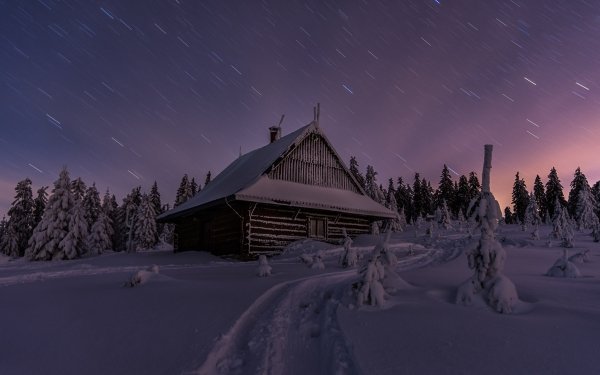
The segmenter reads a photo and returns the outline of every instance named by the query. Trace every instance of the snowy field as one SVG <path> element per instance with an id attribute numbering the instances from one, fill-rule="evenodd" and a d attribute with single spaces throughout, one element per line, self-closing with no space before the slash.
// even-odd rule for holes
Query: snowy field
<path id="1" fill-rule="evenodd" d="M 0 258 L 0 374 L 306 374 L 600 374 L 600 245 L 583 233 L 577 233 L 570 255 L 589 249 L 589 262 L 577 264 L 582 278 L 553 278 L 543 275 L 562 254 L 562 247 L 547 247 L 549 227 L 540 229 L 541 240 L 530 240 L 529 232 L 522 232 L 518 226 L 503 226 L 499 233 L 508 256 L 504 272 L 516 285 L 520 300 L 513 315 L 498 314 L 483 304 L 467 307 L 454 304 L 457 286 L 471 275 L 463 250 L 467 242 L 464 233 L 448 232 L 433 240 L 409 227 L 404 233 L 393 234 L 390 244 L 399 261 L 396 268 L 406 284 L 388 296 L 383 308 L 364 306 L 357 308 L 351 285 L 359 279 L 356 269 L 344 269 L 337 265 L 342 248 L 313 242 L 298 243 L 283 255 L 269 260 L 272 270 L 271 277 L 257 277 L 258 262 L 244 263 L 220 259 L 203 252 L 178 253 L 163 251 L 132 254 L 116 253 L 70 261 L 32 262 Z M 311 269 L 297 259 L 303 252 L 312 254 L 323 249 L 325 270 Z M 369 236 L 356 239 L 354 244 L 366 258 L 379 239 Z M 138 272 L 142 283 L 134 287 L 123 286 Z"/>

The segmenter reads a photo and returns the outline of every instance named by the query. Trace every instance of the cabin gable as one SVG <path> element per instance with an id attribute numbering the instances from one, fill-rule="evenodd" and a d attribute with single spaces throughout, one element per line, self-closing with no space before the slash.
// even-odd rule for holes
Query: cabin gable
<path id="1" fill-rule="evenodd" d="M 271 169 L 267 174 L 269 178 L 276 180 L 281 180 L 308 185 L 325 187 L 351 191 L 358 194 L 362 194 L 361 189 L 341 161 L 329 143 L 322 135 L 317 132 L 311 132 L 295 147 L 288 152 L 283 158 L 273 165 Z"/>

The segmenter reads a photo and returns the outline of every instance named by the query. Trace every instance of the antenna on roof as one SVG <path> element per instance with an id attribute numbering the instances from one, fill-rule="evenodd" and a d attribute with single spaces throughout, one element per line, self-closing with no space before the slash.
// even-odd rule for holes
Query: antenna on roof
<path id="1" fill-rule="evenodd" d="M 282 114 L 281 118 L 279 122 L 278 127 L 281 127 L 282 122 L 284 121 L 285 115 L 286 114 Z"/>
<path id="2" fill-rule="evenodd" d="M 240 144 L 239 149 L 239 156 L 237 157 L 241 157 L 242 155 L 242 147 Z"/>
<path id="3" fill-rule="evenodd" d="M 316 120 L 318 126 L 320 115 L 320 103 L 317 103 L 316 112 Z"/>
<path id="4" fill-rule="evenodd" d="M 316 124 L 317 128 L 318 126 L 320 114 L 320 102 L 319 104 L 318 102 L 316 107 L 313 107 L 313 120 Z"/>

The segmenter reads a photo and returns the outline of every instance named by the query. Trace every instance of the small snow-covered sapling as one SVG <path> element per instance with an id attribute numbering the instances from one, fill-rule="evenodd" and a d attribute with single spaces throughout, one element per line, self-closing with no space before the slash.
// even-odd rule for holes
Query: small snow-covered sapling
<path id="1" fill-rule="evenodd" d="M 270 276 L 271 274 L 272 268 L 269 264 L 266 255 L 259 255 L 258 264 L 259 264 L 257 273 L 259 277 L 263 277 Z"/>

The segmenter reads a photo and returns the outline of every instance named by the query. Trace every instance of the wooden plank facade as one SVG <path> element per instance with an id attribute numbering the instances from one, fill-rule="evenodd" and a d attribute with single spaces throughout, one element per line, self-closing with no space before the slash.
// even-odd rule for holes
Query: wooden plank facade
<path id="1" fill-rule="evenodd" d="M 231 164 L 204 189 L 189 201 L 158 217 L 160 221 L 175 223 L 176 251 L 193 250 L 207 250 L 217 254 L 236 254 L 242 257 L 253 257 L 259 254 L 279 252 L 292 241 L 310 238 L 331 242 L 340 241 L 344 227 L 350 236 L 369 233 L 373 222 L 393 218 L 395 214 L 368 198 L 339 157 L 318 126 L 318 120 L 280 139 L 273 136 L 279 134 L 271 129 L 271 144 L 242 156 Z"/>
<path id="2" fill-rule="evenodd" d="M 338 242 L 342 237 L 342 229 L 345 228 L 348 234 L 353 237 L 360 234 L 366 234 L 370 232 L 373 218 L 321 210 L 287 207 L 261 203 L 242 203 L 238 202 L 234 205 L 229 206 L 221 206 L 186 219 L 178 221 L 176 225 L 177 251 L 204 249 L 220 255 L 231 254 L 233 250 L 243 257 L 251 257 L 265 253 L 270 254 L 280 251 L 291 242 L 307 238 L 312 238 L 327 242 Z"/>

